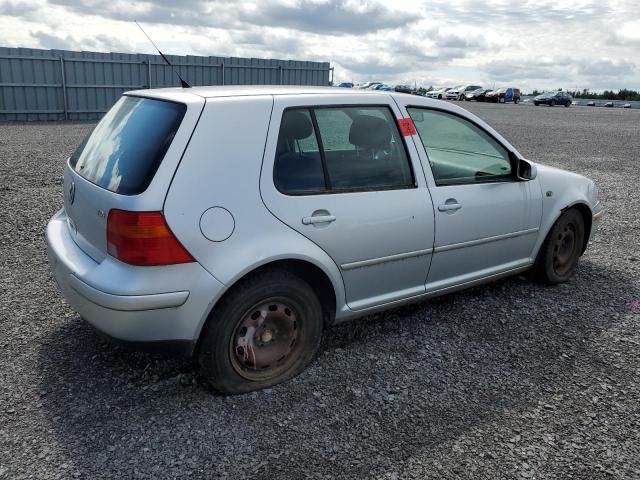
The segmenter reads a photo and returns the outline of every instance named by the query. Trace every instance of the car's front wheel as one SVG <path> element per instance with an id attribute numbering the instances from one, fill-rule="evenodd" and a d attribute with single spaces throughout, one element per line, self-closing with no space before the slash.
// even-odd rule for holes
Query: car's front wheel
<path id="1" fill-rule="evenodd" d="M 539 102 L 534 102 L 534 106 L 539 106 Z"/>
<path id="2" fill-rule="evenodd" d="M 534 277 L 543 283 L 556 284 L 567 281 L 574 273 L 584 245 L 585 231 L 585 224 L 583 216 L 575 207 L 564 212 L 558 219 L 547 236 L 539 252 L 533 269 Z"/>
<path id="3" fill-rule="evenodd" d="M 242 281 L 229 292 L 212 312 L 203 331 L 197 357 L 204 376 L 211 385 L 221 393 L 232 394 L 244 393 L 268 387 L 286 381 L 304 370 L 313 358 L 319 347 L 323 328 L 322 306 L 308 283 L 284 269 L 264 272 Z"/>
<path id="4" fill-rule="evenodd" d="M 514 103 L 517 104 L 520 102 L 520 98 L 518 97 L 517 96 L 514 100 Z"/>
<path id="5" fill-rule="evenodd" d="M 550 108 L 551 107 L 554 107 L 556 103 L 555 100 L 551 100 L 549 103 Z"/>

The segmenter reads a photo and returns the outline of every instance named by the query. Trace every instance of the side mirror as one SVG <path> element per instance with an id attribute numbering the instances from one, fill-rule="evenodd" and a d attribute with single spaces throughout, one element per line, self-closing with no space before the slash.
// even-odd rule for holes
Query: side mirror
<path id="1" fill-rule="evenodd" d="M 519 159 L 517 164 L 516 177 L 520 180 L 526 181 L 535 179 L 537 175 L 537 170 L 535 166 L 529 162 L 523 159 Z"/>

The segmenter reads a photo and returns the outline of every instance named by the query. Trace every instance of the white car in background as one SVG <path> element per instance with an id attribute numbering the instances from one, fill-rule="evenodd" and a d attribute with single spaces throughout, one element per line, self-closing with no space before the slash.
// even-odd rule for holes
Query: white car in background
<path id="1" fill-rule="evenodd" d="M 446 100 L 464 100 L 466 94 L 476 90 L 482 89 L 484 87 L 477 85 L 461 85 L 463 86 L 458 86 L 451 89 L 446 93 Z"/>
<path id="2" fill-rule="evenodd" d="M 431 90 L 426 93 L 427 98 L 439 99 L 443 99 L 448 91 L 451 90 L 451 87 L 445 87 L 437 89 Z"/>

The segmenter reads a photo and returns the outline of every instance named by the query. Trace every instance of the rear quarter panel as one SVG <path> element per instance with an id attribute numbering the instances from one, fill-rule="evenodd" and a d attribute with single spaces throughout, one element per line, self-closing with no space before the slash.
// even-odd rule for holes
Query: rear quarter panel
<path id="1" fill-rule="evenodd" d="M 344 286 L 338 268 L 323 250 L 275 218 L 264 205 L 260 192 L 260 173 L 273 104 L 272 95 L 218 98 L 209 98 L 192 139 L 178 168 L 165 200 L 164 211 L 167 223 L 180 241 L 199 263 L 228 288 L 250 271 L 269 262 L 284 259 L 306 260 L 322 269 L 326 273 L 334 287 L 338 309 L 344 305 Z M 200 227 L 200 220 L 204 212 L 213 207 L 222 207 L 232 214 L 234 226 L 231 236 L 225 240 L 214 242 L 204 236 Z M 212 296 L 211 306 L 218 300 Z"/>

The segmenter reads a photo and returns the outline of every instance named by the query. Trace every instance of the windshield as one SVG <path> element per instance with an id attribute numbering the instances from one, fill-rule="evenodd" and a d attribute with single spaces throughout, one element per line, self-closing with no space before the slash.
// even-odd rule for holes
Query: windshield
<path id="1" fill-rule="evenodd" d="M 94 184 L 119 194 L 132 195 L 141 193 L 148 187 L 172 141 L 186 111 L 186 105 L 171 102 L 139 97 L 123 96 L 107 113 L 94 129 L 77 148 L 70 159 L 70 166 L 80 175 Z"/>

